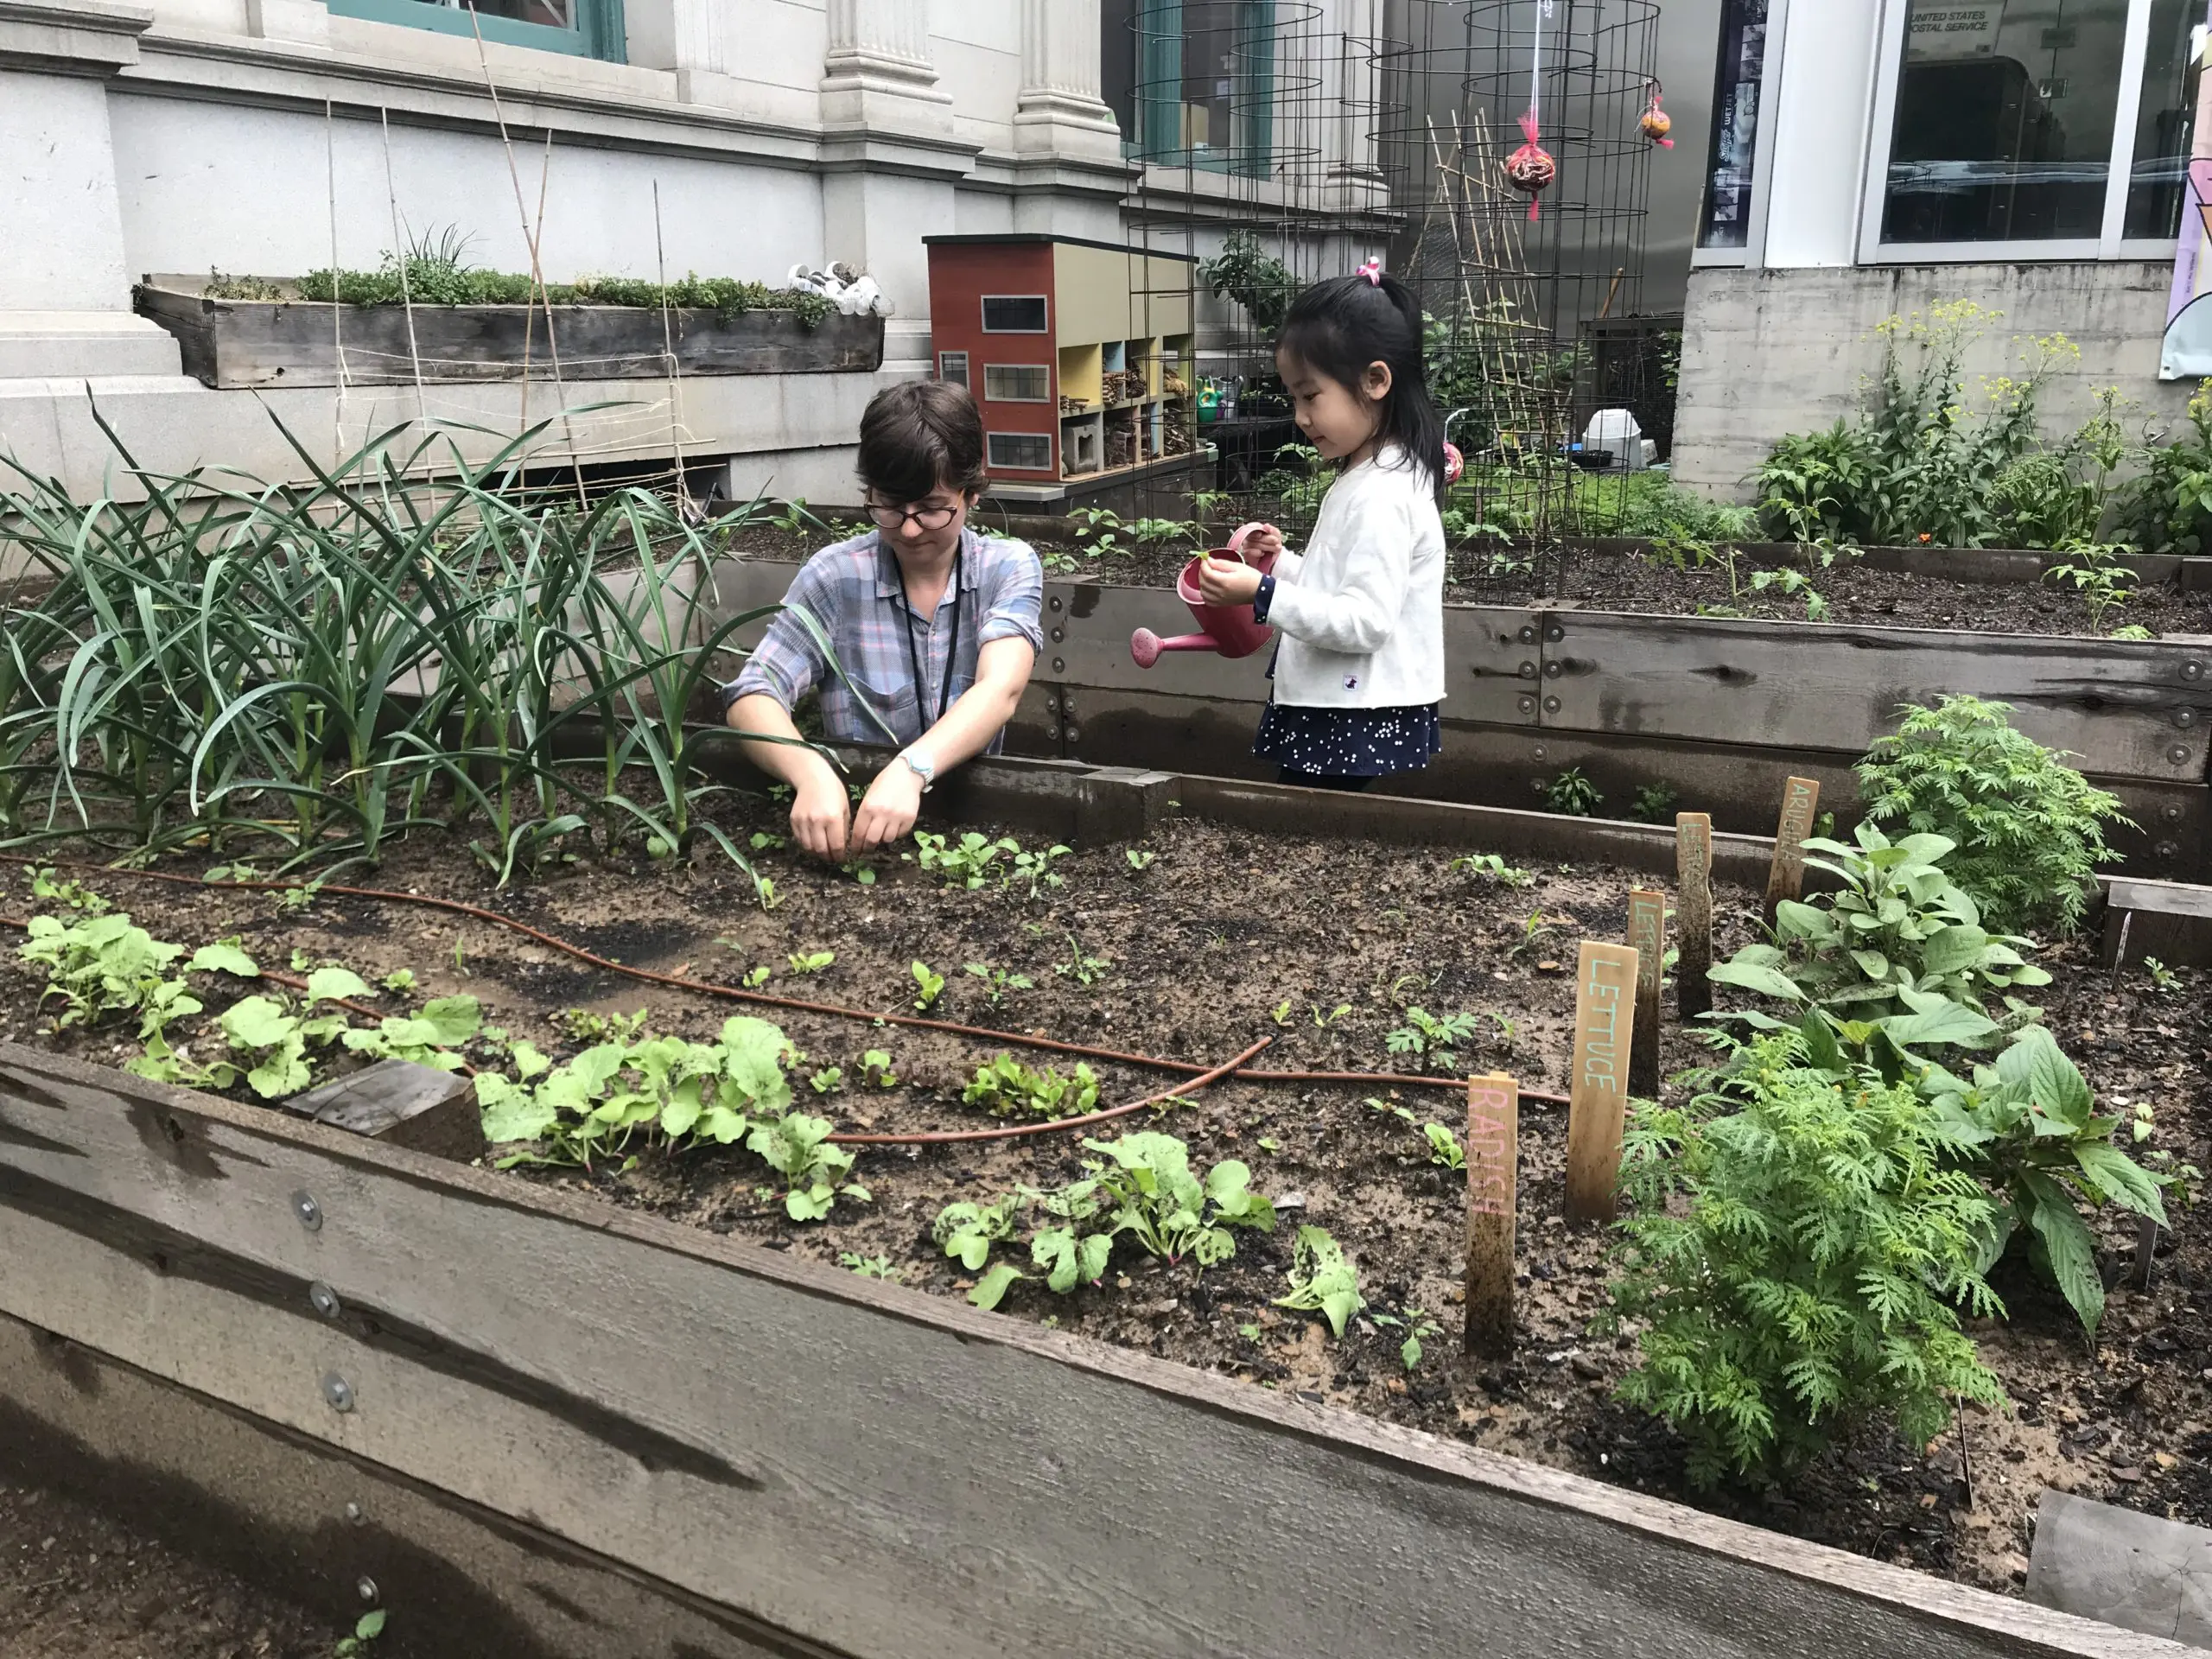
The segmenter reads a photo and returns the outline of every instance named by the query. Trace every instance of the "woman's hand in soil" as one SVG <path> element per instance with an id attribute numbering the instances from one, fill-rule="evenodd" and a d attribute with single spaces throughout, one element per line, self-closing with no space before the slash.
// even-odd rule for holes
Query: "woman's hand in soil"
<path id="1" fill-rule="evenodd" d="M 1201 594 L 1208 603 L 1217 605 L 1249 604 L 1257 596 L 1262 574 L 1248 564 L 1224 560 L 1207 559 L 1201 563 L 1197 580 Z"/>
<path id="2" fill-rule="evenodd" d="M 880 772 L 867 791 L 854 821 L 852 841 L 855 852 L 868 851 L 899 841 L 912 830 L 918 814 L 922 791 L 920 779 L 907 766 L 895 761 Z"/>
<path id="3" fill-rule="evenodd" d="M 810 777 L 798 785 L 790 819 L 793 837 L 805 852 L 837 863 L 845 861 L 848 834 L 849 797 L 842 780 L 824 765 L 820 777 Z"/>

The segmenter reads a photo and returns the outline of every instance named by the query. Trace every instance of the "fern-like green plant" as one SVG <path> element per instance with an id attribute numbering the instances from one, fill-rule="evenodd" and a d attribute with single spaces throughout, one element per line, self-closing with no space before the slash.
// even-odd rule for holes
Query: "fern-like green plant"
<path id="1" fill-rule="evenodd" d="M 1905 704 L 1897 730 L 1878 740 L 1856 768 L 1869 819 L 1878 824 L 1900 824 L 1912 833 L 1941 835 L 1958 845 L 1945 866 L 1952 880 L 1972 896 L 1990 925 L 2004 931 L 2045 922 L 2069 931 L 2080 923 L 2096 870 L 2116 861 L 2103 836 L 2107 823 L 2135 827 L 2121 814 L 2120 802 L 2065 764 L 2063 753 L 2045 748 L 2009 725 L 2010 705 L 1966 696 L 1946 696 L 1933 708 Z"/>
<path id="2" fill-rule="evenodd" d="M 1727 1472 L 1769 1479 L 1816 1453 L 1848 1425 L 1890 1417 L 1907 1440 L 1923 1447 L 1950 1420 L 1952 1396 L 1999 1406 L 2003 1392 L 1959 1324 L 1958 1306 L 1980 1317 L 2003 1312 L 1977 1268 L 1993 1208 L 1974 1176 L 1946 1162 L 1944 1135 L 1933 1108 L 1910 1088 L 1840 1077 L 1811 1064 L 1796 1033 L 1775 1033 L 1751 1044 L 1727 1074 L 1685 1107 L 1637 1105 L 1625 1141 L 1621 1183 L 1634 1208 L 1621 1223 L 1611 1319 L 1643 1321 L 1642 1363 L 1621 1384 L 1620 1397 L 1664 1419 L 1689 1441 L 1692 1482 L 1709 1486 Z"/>

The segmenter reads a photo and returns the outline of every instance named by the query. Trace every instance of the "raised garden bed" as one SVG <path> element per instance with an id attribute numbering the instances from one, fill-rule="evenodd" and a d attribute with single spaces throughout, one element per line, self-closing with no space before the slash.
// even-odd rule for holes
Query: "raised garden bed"
<path id="1" fill-rule="evenodd" d="M 1446 607 L 1445 751 L 1402 789 L 1427 798 L 1518 807 L 1540 805 L 1562 772 L 1579 770 L 1599 792 L 1599 814 L 1627 817 L 1637 805 L 1669 822 L 1675 810 L 1707 810 L 1724 830 L 1770 834 L 1784 779 L 1795 773 L 1821 781 L 1823 806 L 1847 825 L 1858 811 L 1852 763 L 1894 722 L 1898 706 L 1963 692 L 2012 704 L 2014 724 L 2042 743 L 2072 753 L 2086 773 L 2120 797 L 2136 828 L 2114 838 L 2130 874 L 2194 881 L 2202 877 L 2212 817 L 2206 734 L 2212 728 L 2212 645 L 2200 639 L 2120 641 L 2079 637 L 1637 613 L 1541 603 Z M 1046 644 L 1010 740 L 1016 753 L 1223 776 L 1272 777 L 1249 749 L 1267 690 L 1265 653 L 1232 663 L 1199 652 L 1171 653 L 1147 671 L 1130 659 L 1128 638 L 1141 626 L 1164 635 L 1189 632 L 1189 613 L 1171 593 L 1141 586 L 1053 578 L 1046 584 Z M 793 573 L 783 561 L 737 558 L 717 569 L 717 591 L 726 613 L 777 602 Z"/>
<path id="2" fill-rule="evenodd" d="M 18 1052 L 0 1086 L 0 1208 L 11 1258 L 38 1269 L 0 1281 L 0 1310 L 824 1645 L 735 1651 L 1456 1652 L 1478 1627 L 1493 1651 L 2147 1652 L 1530 1466 L 1681 1497 L 1680 1447 L 1605 1397 L 1630 1357 L 1592 1340 L 1603 1240 L 1560 1222 L 1563 1113 L 1522 1110 L 1522 1341 L 1502 1363 L 1459 1358 L 1454 1292 L 1465 1196 L 1411 1126 L 1331 1085 L 1216 1084 L 1162 1122 L 1202 1160 L 1246 1160 L 1287 1214 L 1330 1228 L 1358 1261 L 1372 1311 L 1438 1316 L 1421 1364 L 1402 1363 L 1400 1332 L 1356 1325 L 1344 1344 L 1270 1305 L 1281 1292 L 1291 1231 L 1241 1236 L 1234 1260 L 1201 1274 L 1122 1255 L 1097 1290 L 1020 1287 L 987 1320 L 952 1300 L 965 1277 L 929 1243 L 943 1204 L 1071 1172 L 1067 1140 L 868 1153 L 857 1171 L 875 1201 L 796 1226 L 756 1192 L 760 1166 L 734 1152 L 644 1158 L 633 1169 L 441 1175 L 424 1161 L 296 1127 L 266 1107 L 208 1104 L 66 1066 L 112 1058 L 114 1037 L 67 1037 L 53 1062 Z M 1265 1065 L 1318 1070 L 1396 1067 L 1386 1051 L 1401 1003 L 1495 1014 L 1462 1061 L 1513 1071 L 1532 1090 L 1562 1084 L 1576 937 L 1621 938 L 1630 873 L 1523 856 L 1536 880 L 1524 890 L 1448 868 L 1459 845 L 1388 849 L 1170 820 L 1141 873 L 1116 846 L 1086 847 L 1036 901 L 995 889 L 944 893 L 917 869 L 887 864 L 874 887 L 768 854 L 782 902 L 765 914 L 730 873 L 587 865 L 537 889 L 496 896 L 459 859 L 421 845 L 403 850 L 379 886 L 452 893 L 632 964 L 725 982 L 771 968 L 771 990 L 896 1013 L 912 997 L 915 959 L 943 971 L 951 1017 L 1211 1063 L 1274 1034 Z M 2027 1510 L 2046 1482 L 2190 1519 L 2211 1520 L 2212 1230 L 2182 1211 L 2146 1296 L 2116 1289 L 2099 1353 L 2087 1357 L 2063 1304 L 2025 1279 L 2000 1281 L 2012 1323 L 1976 1331 L 2022 1411 L 1969 1414 L 1923 1463 L 1884 1437 L 1847 1444 L 1780 1497 L 1700 1501 L 1766 1527 L 2002 1590 L 2022 1570 Z M 738 1008 L 687 992 L 647 989 L 482 924 L 338 896 L 284 908 L 272 894 L 99 880 L 158 936 L 201 944 L 233 933 L 266 963 L 296 949 L 373 976 L 411 969 L 421 995 L 465 992 L 550 1054 L 575 1047 L 557 1012 L 648 1013 L 654 1028 L 705 1039 Z M 2049 957 L 2059 982 L 2037 995 L 2102 1098 L 2156 1098 L 2162 1144 L 2208 1162 L 2200 1061 L 2212 1044 L 2201 984 L 2114 980 L 2070 944 Z M 876 1133 L 988 1122 L 951 1097 L 991 1048 L 933 1033 L 778 1014 L 813 1063 L 858 1077 L 861 1051 L 890 1051 L 899 1086 L 849 1085 L 825 1109 Z M 1048 769 L 1030 822 L 1095 811 L 1073 774 Z M 1194 810 L 1255 820 L 1269 794 L 1176 788 Z M 947 1300 L 918 1301 L 832 1266 L 848 1251 Z M 0 1000 L 7 1034 L 56 1052 L 33 1028 L 26 985 Z M 1159 1073 L 1101 1066 L 1106 1101 L 1164 1086 Z M 1029 976 L 996 1011 L 966 962 Z M 1404 1090 L 1416 1116 L 1456 1122 L 1452 1092 Z M 1742 941 L 1750 889 L 1722 893 L 1723 946 Z M 329 1325 L 308 1306 L 308 1280 L 353 1310 Z M 334 1413 L 315 1380 L 335 1372 L 357 1403 Z M 1562 823 L 1567 846 L 1630 833 Z M 799 977 L 791 955 L 834 950 L 836 960 Z M 1698 1057 L 1671 1020 L 1669 1069 Z M 741 815 L 737 828 L 779 827 L 772 808 Z M 866 1582 L 817 1564 L 867 1560 Z M 304 1230 L 296 1195 L 316 1198 L 319 1223 Z"/>
<path id="3" fill-rule="evenodd" d="M 200 291 L 207 280 L 162 276 L 134 286 L 134 308 L 178 337 L 186 372 L 218 389 L 551 379 L 557 374 L 572 381 L 693 376 L 874 372 L 883 361 L 883 319 L 830 314 L 810 327 L 792 309 L 760 308 L 728 315 L 706 308 L 554 304 L 550 346 L 547 308 L 518 305 L 334 305 L 297 299 L 242 300 L 207 298 Z"/>

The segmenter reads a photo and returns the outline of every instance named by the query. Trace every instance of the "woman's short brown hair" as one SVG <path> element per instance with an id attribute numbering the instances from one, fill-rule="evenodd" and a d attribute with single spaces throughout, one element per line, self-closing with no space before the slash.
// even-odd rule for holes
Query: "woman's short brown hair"
<path id="1" fill-rule="evenodd" d="M 919 500 L 941 486 L 966 495 L 980 492 L 988 481 L 984 466 L 984 434 L 979 410 L 967 390 L 944 381 L 912 381 L 889 387 L 872 399 L 861 423 L 858 467 L 861 481 L 888 503 L 901 504 Z"/>

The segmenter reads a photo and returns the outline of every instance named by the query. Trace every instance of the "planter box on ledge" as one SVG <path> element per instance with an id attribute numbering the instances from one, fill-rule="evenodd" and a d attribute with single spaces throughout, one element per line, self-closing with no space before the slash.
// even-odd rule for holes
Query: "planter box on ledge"
<path id="1" fill-rule="evenodd" d="M 185 372 L 217 389 L 414 384 L 554 378 L 546 308 L 521 306 L 343 306 L 296 300 L 213 300 L 203 296 L 206 278 L 153 276 L 134 288 L 134 308 L 178 337 Z M 551 308 L 551 338 L 564 382 L 666 378 L 671 346 L 677 376 L 874 372 L 882 364 L 883 319 L 830 315 L 810 331 L 792 311 L 760 308 L 725 320 L 715 310 L 602 306 L 559 305 Z"/>

